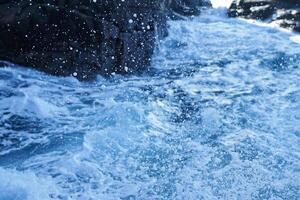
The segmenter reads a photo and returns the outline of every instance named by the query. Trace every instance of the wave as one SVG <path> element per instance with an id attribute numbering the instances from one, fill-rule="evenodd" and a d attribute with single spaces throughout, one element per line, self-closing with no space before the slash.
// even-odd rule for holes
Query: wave
<path id="1" fill-rule="evenodd" d="M 231 199 L 235 198 L 252 199 L 295 199 L 299 197 L 299 135 L 300 92 L 299 87 L 300 45 L 290 40 L 295 34 L 268 27 L 258 26 L 243 20 L 226 18 L 224 8 L 205 11 L 201 16 L 184 21 L 169 21 L 169 36 L 160 43 L 149 70 L 137 76 L 114 76 L 109 79 L 99 77 L 93 82 L 79 82 L 73 78 L 58 78 L 10 64 L 5 68 L 0 69 L 0 161 L 0 199 L 92 199 L 163 199 Z"/>

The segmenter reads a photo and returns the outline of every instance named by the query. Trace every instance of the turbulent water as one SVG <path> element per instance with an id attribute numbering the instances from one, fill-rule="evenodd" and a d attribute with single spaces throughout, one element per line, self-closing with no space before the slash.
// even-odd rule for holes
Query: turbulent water
<path id="1" fill-rule="evenodd" d="M 170 35 L 159 44 L 150 69 L 143 74 L 134 76 L 115 76 L 109 79 L 99 77 L 95 82 L 82 83 L 73 78 L 58 78 L 13 65 L 0 70 L 0 200 L 118 200 L 148 200 L 255 199 L 300 199 L 300 45 L 295 42 L 297 35 L 269 27 L 255 25 L 239 19 L 229 19 L 219 10 L 211 10 L 196 18 L 185 21 L 170 22 Z"/>

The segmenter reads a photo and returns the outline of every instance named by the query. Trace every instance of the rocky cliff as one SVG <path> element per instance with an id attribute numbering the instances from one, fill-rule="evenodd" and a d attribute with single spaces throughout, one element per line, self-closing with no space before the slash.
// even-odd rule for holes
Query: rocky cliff
<path id="1" fill-rule="evenodd" d="M 99 74 L 105 75 L 113 73 L 129 73 L 144 70 L 150 63 L 157 37 L 162 38 L 167 35 L 167 17 L 177 15 L 194 15 L 199 13 L 199 7 L 208 5 L 207 1 L 199 0 L 95 0 L 74 0 L 70 1 L 64 0 L 0 0 L 0 59 L 37 69 L 53 75 L 66 76 L 73 75 L 80 79 L 90 79 Z"/>
<path id="2" fill-rule="evenodd" d="M 300 32 L 300 0 L 234 0 L 229 10 L 229 16 L 234 17 L 242 17 L 251 19 L 255 19 L 264 20 L 275 23 L 282 27 L 290 29 L 294 31 Z"/>

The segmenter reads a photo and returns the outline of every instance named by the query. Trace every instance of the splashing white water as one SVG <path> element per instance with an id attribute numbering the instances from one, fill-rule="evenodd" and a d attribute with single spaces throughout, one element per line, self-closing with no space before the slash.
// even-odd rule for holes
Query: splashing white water
<path id="1" fill-rule="evenodd" d="M 51 179 L 44 178 L 42 179 L 37 177 L 31 172 L 26 173 L 18 172 L 14 170 L 5 170 L 0 167 L 0 199 L 3 200 L 49 200 L 53 199 L 49 194 L 53 194 L 57 192 L 57 191 Z"/>
<path id="2" fill-rule="evenodd" d="M 230 5 L 232 1 L 233 0 L 211 0 L 211 2 L 214 8 L 223 7 L 227 7 L 227 9 Z"/>
<path id="3" fill-rule="evenodd" d="M 204 199 L 282 199 L 297 200 L 300 195 L 299 151 L 300 137 L 300 91 L 299 86 L 300 68 L 300 46 L 289 39 L 295 34 L 269 27 L 259 26 L 243 20 L 226 18 L 223 9 L 204 11 L 200 17 L 185 21 L 170 21 L 169 35 L 161 44 L 148 72 L 135 77 L 116 76 L 111 79 L 99 79 L 91 83 L 79 83 L 74 79 L 52 77 L 33 71 L 14 67 L 0 70 L 0 166 L 6 169 L 0 169 L 0 199 L 11 200 L 17 194 L 23 199 L 46 199 L 50 197 L 55 200 L 108 200 L 155 199 L 159 200 Z M 15 99 L 17 112 L 13 112 L 10 102 Z M 42 107 L 51 107 L 44 111 Z"/>

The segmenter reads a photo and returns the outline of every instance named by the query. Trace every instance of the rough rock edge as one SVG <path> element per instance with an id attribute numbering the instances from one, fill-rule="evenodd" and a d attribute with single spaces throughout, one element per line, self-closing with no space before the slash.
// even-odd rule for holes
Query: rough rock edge
<path id="1" fill-rule="evenodd" d="M 125 0 L 110 0 L 84 1 L 77 0 L 69 1 L 60 0 L 56 1 L 52 0 L 36 1 L 16 0 L 12 1 L 0 0 L 0 59 L 36 69 L 52 75 L 63 76 L 74 76 L 81 80 L 92 79 L 99 74 L 106 76 L 115 73 L 133 73 L 144 70 L 150 64 L 156 41 L 163 38 L 167 35 L 167 18 L 175 16 L 199 14 L 199 7 L 209 5 L 206 0 Z"/>
<path id="2" fill-rule="evenodd" d="M 267 22 L 275 23 L 284 28 L 286 28 L 296 32 L 300 32 L 300 0 L 234 0 L 229 9 L 228 12 L 229 17 L 241 17 L 249 19 L 263 20 Z"/>

